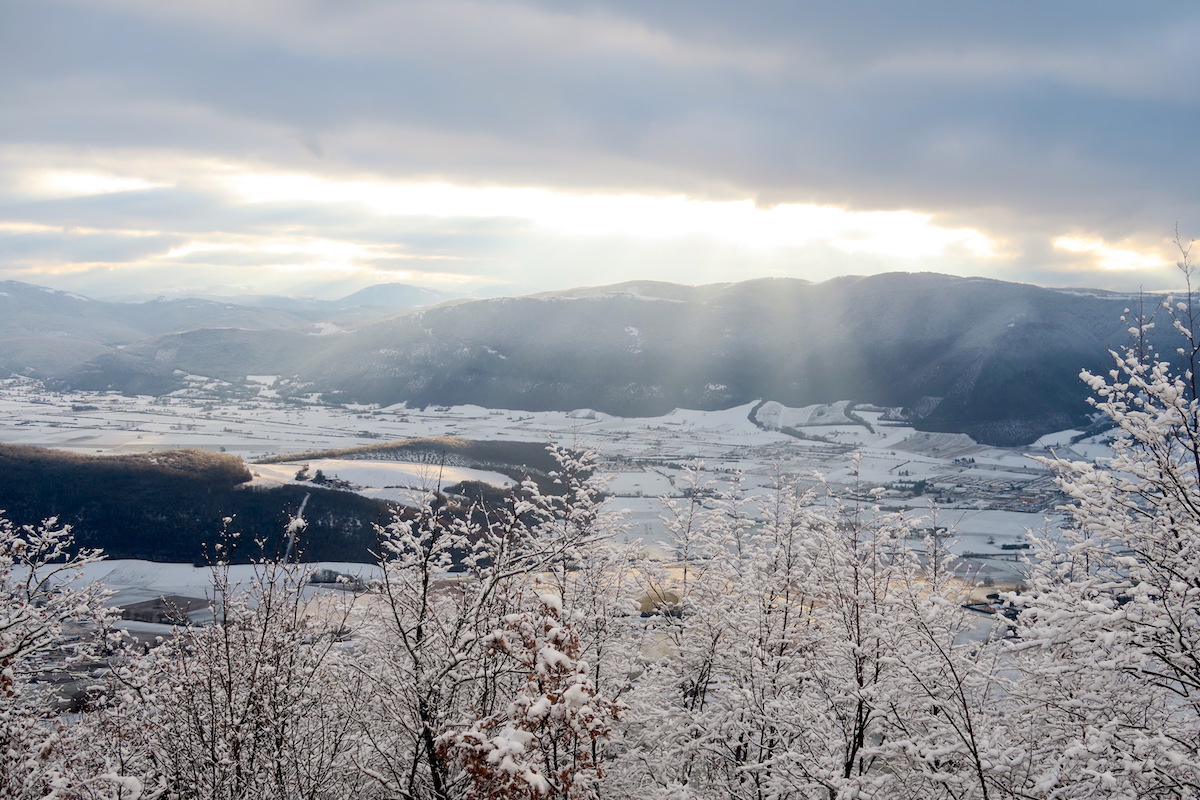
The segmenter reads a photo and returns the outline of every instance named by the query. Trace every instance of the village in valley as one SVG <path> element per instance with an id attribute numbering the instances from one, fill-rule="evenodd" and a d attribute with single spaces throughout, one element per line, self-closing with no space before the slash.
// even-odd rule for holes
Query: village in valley
<path id="1" fill-rule="evenodd" d="M 728 487 L 736 476 L 748 496 L 770 487 L 779 474 L 822 485 L 842 500 L 907 515 L 922 530 L 938 536 L 961 557 L 963 577 L 987 586 L 1019 586 L 1028 533 L 1052 532 L 1065 521 L 1058 508 L 1065 501 L 1043 459 L 1091 460 L 1107 452 L 1100 437 L 1082 438 L 1080 431 L 1063 431 L 1018 449 L 983 446 L 963 434 L 922 432 L 895 420 L 889 409 L 845 402 L 795 409 L 764 401 L 717 411 L 676 410 L 658 418 L 623 418 L 588 409 L 565 412 L 535 412 L 465 406 L 417 408 L 327 404 L 319 397 L 282 397 L 275 376 L 251 376 L 241 385 L 189 375 L 189 388 L 165 397 L 53 391 L 33 379 L 14 377 L 0 381 L 0 442 L 57 449 L 82 454 L 111 455 L 191 448 L 228 453 L 245 459 L 254 484 L 301 483 L 319 472 L 324 485 L 400 504 L 416 505 L 423 494 L 467 479 L 506 488 L 513 480 L 498 473 L 445 463 L 438 466 L 365 457 L 279 461 L 289 454 L 342 449 L 419 437 L 546 443 L 596 451 L 600 473 L 607 483 L 607 509 L 623 511 L 623 538 L 640 541 L 649 558 L 672 560 L 662 519 L 664 497 L 683 496 L 683 466 L 695 463 L 714 487 Z"/>

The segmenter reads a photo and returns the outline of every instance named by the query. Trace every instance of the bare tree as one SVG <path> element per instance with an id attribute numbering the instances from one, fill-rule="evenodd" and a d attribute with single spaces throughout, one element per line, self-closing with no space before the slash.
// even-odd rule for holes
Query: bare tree
<path id="1" fill-rule="evenodd" d="M 1069 498 L 1071 523 L 1059 536 L 1040 540 L 1028 594 L 1015 598 L 1022 608 L 1018 654 L 1022 674 L 1014 689 L 1020 701 L 1011 723 L 1037 731 L 1028 756 L 1030 777 L 1021 796 L 1178 798 L 1200 795 L 1200 530 L 1200 399 L 1197 395 L 1198 319 L 1191 288 L 1193 265 L 1189 246 L 1181 246 L 1180 270 L 1186 285 L 1184 296 L 1167 300 L 1162 311 L 1178 339 L 1174 353 L 1163 357 L 1143 347 L 1154 321 L 1137 320 L 1133 345 L 1113 354 L 1115 367 L 1106 375 L 1082 374 L 1095 395 L 1094 404 L 1117 428 L 1111 456 L 1090 463 L 1048 459 Z"/>
<path id="2" fill-rule="evenodd" d="M 342 638 L 348 627 L 349 603 L 337 592 L 314 595 L 306 590 L 306 568 L 267 560 L 253 565 L 253 577 L 244 586 L 233 580 L 228 562 L 221 560 L 212 569 L 212 625 L 177 627 L 172 638 L 121 667 L 117 675 L 123 688 L 91 724 L 114 750 L 123 750 L 142 765 L 141 780 L 172 798 L 314 800 L 348 796 L 369 797 L 372 786 L 358 768 L 354 721 L 365 698 L 362 676 L 349 665 Z"/>
<path id="3" fill-rule="evenodd" d="M 528 609 L 545 579 L 565 584 L 565 575 L 589 557 L 589 546 L 607 539 L 610 532 L 598 524 L 595 491 L 590 479 L 589 456 L 557 451 L 562 494 L 548 496 L 529 480 L 500 507 L 475 507 L 456 514 L 431 501 L 414 520 L 398 520 L 380 531 L 383 578 L 378 588 L 380 605 L 361 634 L 364 644 L 359 667 L 373 680 L 373 700 L 361 727 L 373 750 L 368 769 L 388 794 L 406 798 L 458 798 L 473 783 L 462 762 L 438 742 L 504 711 L 527 682 L 527 669 L 520 661 L 489 656 L 497 631 L 504 631 L 507 619 Z"/>
<path id="4" fill-rule="evenodd" d="M 99 656 L 109 644 L 108 629 L 112 616 L 106 604 L 107 594 L 98 584 L 85 584 L 85 568 L 101 560 L 100 551 L 75 548 L 69 526 L 59 526 L 54 518 L 39 525 L 18 526 L 0 516 L 0 798 L 62 797 L 67 798 L 103 798 L 135 795 L 141 791 L 137 782 L 117 772 L 109 758 L 80 758 L 90 745 L 79 729 L 62 721 L 51 705 L 58 687 L 54 681 L 39 681 L 54 674 L 69 674 L 73 667 Z"/>

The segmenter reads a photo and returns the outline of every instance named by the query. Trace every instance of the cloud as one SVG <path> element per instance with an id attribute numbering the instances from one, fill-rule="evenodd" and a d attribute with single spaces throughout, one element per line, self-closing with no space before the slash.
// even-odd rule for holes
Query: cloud
<path id="1" fill-rule="evenodd" d="M 1061 236 L 1051 242 L 1055 248 L 1077 254 L 1089 254 L 1095 256 L 1095 264 L 1104 270 L 1156 270 L 1170 264 L 1157 252 L 1143 252 L 1128 246 L 1115 246 L 1098 239 L 1090 239 L 1073 236 Z"/>
<path id="2" fill-rule="evenodd" d="M 948 0 L 906 5 L 883 0 L 854 4 L 695 0 L 684 15 L 669 3 L 313 0 L 165 3 L 152 0 L 44 0 L 0 9 L 0 222 L 152 233 L 174 240 L 300 236 L 358 247 L 395 245 L 394 253 L 353 260 L 368 276 L 371 263 L 454 257 L 456 267 L 413 272 L 521 284 L 550 278 L 548 246 L 561 246 L 561 259 L 608 249 L 626 260 L 577 277 L 590 284 L 637 268 L 662 279 L 690 280 L 701 240 L 762 270 L 807 275 L 824 259 L 830 271 L 920 267 L 1045 280 L 1133 281 L 1134 275 L 1106 269 L 1102 249 L 1066 252 L 1052 243 L 1065 232 L 1170 262 L 1164 233 L 1200 218 L 1200 204 L 1186 178 L 1200 170 L 1200 153 L 1193 144 L 1200 81 L 1200 9 L 1180 1 L 1138 6 L 1099 0 L 1082 12 L 1069 4 L 979 4 Z M 283 197 L 248 205 L 229 185 L 256 175 L 295 175 L 323 188 L 442 184 L 460 189 L 441 214 L 391 213 L 368 203 Z M 90 258 L 71 242 L 14 241 L 0 264 L 32 258 L 150 264 L 147 243 L 117 245 L 132 236 L 114 233 Z M 522 192 L 544 192 L 552 208 L 495 218 L 470 211 L 471 191 L 484 188 L 519 205 Z M 637 224 L 656 224 L 673 235 L 671 244 L 638 236 Z M 773 252 L 744 250 L 747 226 L 761 241 L 774 237 Z M 224 250 L 224 258 L 269 265 L 271 256 Z M 909 232 L 879 235 L 882 219 Z M 726 276 L 746 271 L 721 256 Z"/>
<path id="3" fill-rule="evenodd" d="M 128 232 L 91 229 L 79 230 L 0 224 L 0 247 L 5 255 L 4 261 L 10 269 L 36 269 L 50 271 L 72 265 L 95 264 L 116 265 L 136 262 L 158 254 L 181 242 L 177 237 L 167 234 L 137 232 L 132 235 Z"/>

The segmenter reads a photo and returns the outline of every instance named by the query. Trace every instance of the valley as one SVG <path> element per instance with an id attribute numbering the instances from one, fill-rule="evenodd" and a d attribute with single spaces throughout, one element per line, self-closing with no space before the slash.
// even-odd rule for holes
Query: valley
<path id="1" fill-rule="evenodd" d="M 803 428 L 833 421 L 852 402 L 887 406 L 890 421 L 902 421 L 923 432 L 967 434 L 976 442 L 1005 447 L 1027 444 L 1046 434 L 1087 424 L 1091 415 L 1078 371 L 1108 369 L 1108 351 L 1127 341 L 1128 327 L 1121 317 L 1132 298 L 1114 293 L 1084 294 L 1000 281 L 921 273 L 895 273 L 812 282 L 779 278 L 695 286 L 640 281 L 515 297 L 453 300 L 417 309 L 375 306 L 277 309 L 200 299 L 137 303 L 101 302 L 36 286 L 6 282 L 0 295 L 0 372 L 38 379 L 58 390 L 234 400 L 275 396 L 296 402 L 380 408 L 477 406 L 563 413 L 584 407 L 624 418 L 660 418 L 678 407 L 716 411 L 767 399 L 792 408 L 829 408 L 829 415 L 802 419 Z M 794 427 L 789 414 L 779 427 Z"/>
<path id="2" fill-rule="evenodd" d="M 704 478 L 725 486 L 739 473 L 747 494 L 768 487 L 776 474 L 789 473 L 812 482 L 824 481 L 838 497 L 930 519 L 924 527 L 948 530 L 952 549 L 964 555 L 963 572 L 984 584 L 1011 585 L 1020 581 L 1019 556 L 1027 530 L 1051 530 L 1062 522 L 1055 509 L 1064 499 L 1036 457 L 1097 458 L 1107 450 L 1094 436 L 1074 443 L 1080 431 L 1053 433 L 1024 448 L 981 446 L 964 434 L 923 432 L 889 419 L 889 409 L 840 403 L 794 409 L 771 403 L 753 402 L 718 411 L 678 410 L 656 417 L 619 417 L 587 409 L 566 412 L 489 409 L 477 406 L 331 405 L 279 397 L 273 376 L 252 376 L 240 385 L 190 375 L 187 389 L 163 397 L 53 391 L 34 379 L 15 377 L 0 381 L 0 443 L 40 447 L 87 455 L 118 455 L 190 448 L 225 453 L 244 459 L 256 485 L 308 486 L 319 469 L 327 487 L 414 506 L 425 492 L 470 480 L 504 488 L 513 479 L 499 472 L 466 468 L 447 458 L 398 461 L 403 456 L 372 457 L 370 449 L 344 458 L 301 458 L 272 464 L 290 455 L 359 448 L 418 437 L 446 437 L 484 442 L 553 444 L 595 450 L 609 489 L 608 507 L 625 513 L 624 538 L 640 540 L 651 557 L 672 560 L 662 521 L 662 497 L 683 495 L 682 466 L 700 462 Z"/>

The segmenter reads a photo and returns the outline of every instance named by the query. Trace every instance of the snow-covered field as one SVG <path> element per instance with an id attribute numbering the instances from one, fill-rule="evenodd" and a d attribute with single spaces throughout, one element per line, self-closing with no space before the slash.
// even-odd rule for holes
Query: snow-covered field
<path id="1" fill-rule="evenodd" d="M 112 560 L 89 564 L 84 569 L 82 583 L 100 582 L 112 593 L 107 602 L 112 606 L 121 607 L 165 597 L 187 598 L 213 602 L 221 599 L 214 596 L 214 574 L 211 568 L 182 564 L 160 563 L 141 560 Z M 329 570 L 366 582 L 381 576 L 381 570 L 374 565 L 340 562 L 321 562 L 305 566 L 310 570 Z M 164 623 L 121 620 L 117 622 L 117 628 L 145 636 L 168 636 L 172 634 L 172 626 Z M 249 589 L 256 579 L 259 568 L 253 565 L 235 565 L 228 567 L 229 587 L 234 590 Z M 329 586 L 313 585 L 306 589 L 306 597 L 327 597 L 329 592 L 336 592 L 338 596 L 347 594 Z M 193 619 L 204 620 L 206 612 L 200 610 Z M 312 604 L 313 609 L 319 608 L 321 604 Z"/>
<path id="2" fill-rule="evenodd" d="M 1027 448 L 1011 449 L 981 446 L 963 435 L 926 433 L 883 420 L 881 411 L 856 411 L 870 428 L 846 416 L 847 403 L 792 409 L 769 403 L 769 419 L 805 438 L 758 426 L 748 418 L 755 403 L 718 411 L 679 410 L 653 418 L 623 418 L 583 409 L 573 412 L 533 412 L 465 406 L 425 408 L 317 405 L 279 399 L 270 388 L 274 376 L 254 376 L 249 385 L 259 390 L 251 399 L 222 400 L 215 396 L 128 397 L 113 393 L 51 393 L 27 378 L 0 379 L 0 441 L 94 454 L 115 454 L 190 447 L 233 453 L 251 462 L 262 457 L 371 444 L 413 437 L 440 436 L 544 442 L 596 449 L 610 482 L 611 506 L 626 510 L 630 536 L 645 539 L 649 550 L 663 552 L 660 495 L 680 494 L 681 466 L 691 460 L 703 460 L 706 476 L 719 483 L 740 472 L 749 490 L 769 486 L 776 475 L 820 476 L 846 497 L 865 498 L 870 488 L 881 487 L 879 501 L 886 509 L 926 516 L 934 503 L 937 525 L 953 528 L 956 552 L 988 555 L 971 561 L 998 582 L 1012 580 L 1017 566 L 1003 544 L 1019 544 L 1027 529 L 1052 528 L 1060 521 L 1053 508 L 1063 499 L 1055 493 L 1050 472 L 1030 456 L 1090 459 L 1104 456 L 1105 446 L 1094 439 L 1072 445 L 1076 430 L 1049 435 Z M 301 466 L 347 482 L 355 492 L 403 502 L 417 492 L 470 479 L 505 487 L 513 481 L 498 473 L 456 467 L 363 460 L 321 459 L 269 465 L 249 464 L 257 481 L 292 482 Z M 192 579 L 173 572 L 161 580 L 194 590 Z M 194 386 L 213 388 L 197 377 Z"/>
<path id="3" fill-rule="evenodd" d="M 425 493 L 445 488 L 464 481 L 475 481 L 503 488 L 514 485 L 513 479 L 500 473 L 470 468 L 390 461 L 334 459 L 330 458 L 266 464 L 251 465 L 254 482 L 262 484 L 303 483 L 295 477 L 304 468 L 310 477 L 319 471 L 328 479 L 345 481 L 353 491 L 380 499 L 409 504 L 419 500 Z"/>
<path id="4" fill-rule="evenodd" d="M 818 404 L 797 408 L 786 407 L 775 401 L 768 401 L 762 405 L 757 414 L 757 418 L 765 427 L 773 429 L 822 425 L 847 425 L 855 423 L 845 414 L 850 401 L 842 401 L 831 404 Z"/>

